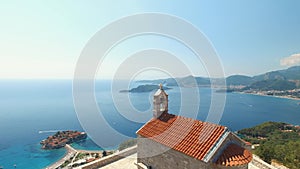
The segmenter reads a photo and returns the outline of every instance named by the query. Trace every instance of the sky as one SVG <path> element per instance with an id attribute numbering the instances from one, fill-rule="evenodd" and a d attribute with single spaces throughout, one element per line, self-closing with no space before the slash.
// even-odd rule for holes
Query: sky
<path id="1" fill-rule="evenodd" d="M 148 12 L 155 12 L 169 14 L 183 19 L 192 24 L 206 36 L 217 52 L 226 76 L 237 74 L 248 75 L 252 76 L 273 70 L 283 69 L 300 63 L 300 1 L 296 0 L 247 0 L 229 0 L 225 1 L 209 0 L 205 1 L 201 0 L 190 1 L 168 0 L 161 1 L 157 0 L 145 1 L 147 0 L 111 1 L 96 1 L 48 0 L 44 1 L 32 0 L 24 1 L 0 0 L 0 69 L 0 78 L 5 79 L 33 79 L 37 78 L 48 79 L 68 79 L 73 78 L 75 68 L 79 57 L 87 42 L 99 31 L 107 25 L 123 17 Z M 194 75 L 207 76 L 205 65 L 195 58 L 192 52 L 173 39 L 151 35 L 145 35 L 126 40 L 115 47 L 108 53 L 99 68 L 97 77 L 112 78 L 120 64 L 133 54 L 140 50 L 153 48 L 166 50 L 175 55 L 186 65 L 193 70 Z M 163 76 L 161 72 L 147 72 L 136 76 L 147 78 L 153 78 Z M 173 76 L 184 76 L 179 69 Z"/>

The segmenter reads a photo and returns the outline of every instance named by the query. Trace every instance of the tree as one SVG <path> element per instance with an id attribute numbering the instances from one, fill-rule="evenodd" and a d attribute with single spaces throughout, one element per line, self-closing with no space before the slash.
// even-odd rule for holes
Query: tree
<path id="1" fill-rule="evenodd" d="M 102 152 L 103 157 L 107 156 L 107 153 L 104 149 L 103 154 Z"/>

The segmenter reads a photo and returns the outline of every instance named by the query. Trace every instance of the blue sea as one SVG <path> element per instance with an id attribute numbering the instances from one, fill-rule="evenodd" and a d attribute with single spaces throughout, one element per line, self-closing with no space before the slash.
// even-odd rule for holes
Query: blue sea
<path id="1" fill-rule="evenodd" d="M 43 168 L 53 163 L 62 157 L 66 153 L 64 149 L 56 150 L 42 150 L 39 142 L 54 133 L 46 131 L 57 130 L 78 130 L 83 131 L 74 109 L 72 94 L 72 80 L 0 80 L 0 165 L 5 169 L 14 168 L 15 163 L 17 168 L 28 169 L 38 169 Z M 223 115 L 219 124 L 226 126 L 233 131 L 253 126 L 266 121 L 274 121 L 283 122 L 300 125 L 300 108 L 299 101 L 288 99 L 233 93 L 227 93 L 226 105 Z M 120 115 L 115 106 L 111 94 L 110 81 L 97 81 L 95 89 L 97 102 L 109 124 L 111 124 L 115 130 L 129 137 L 135 137 L 135 133 L 144 123 L 132 122 Z M 153 93 L 133 93 L 129 94 L 132 105 L 139 111 L 146 111 L 145 117 L 150 119 L 152 115 L 151 106 L 151 98 Z M 169 95 L 169 112 L 175 114 L 179 113 L 182 92 L 192 92 L 192 88 L 185 88 L 180 90 L 177 86 L 172 89 L 167 91 Z M 200 88 L 200 101 L 199 112 L 197 116 L 198 120 L 205 120 L 211 103 L 211 94 L 212 90 L 208 88 Z M 89 149 L 94 150 L 101 149 L 89 137 L 87 140 L 71 145 L 76 148 L 81 149 Z M 186 104 L 187 108 L 194 106 Z M 113 91 L 120 95 L 123 95 L 117 91 Z M 117 144 L 110 148 L 117 148 Z"/>

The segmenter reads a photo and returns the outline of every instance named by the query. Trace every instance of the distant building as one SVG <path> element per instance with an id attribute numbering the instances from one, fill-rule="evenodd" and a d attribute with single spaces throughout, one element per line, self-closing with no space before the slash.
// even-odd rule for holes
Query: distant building
<path id="1" fill-rule="evenodd" d="M 233 133 L 229 131 L 226 127 L 189 118 L 173 115 L 168 113 L 168 95 L 160 85 L 160 89 L 154 94 L 153 107 L 153 118 L 137 131 L 138 138 L 137 155 L 137 162 L 146 166 L 152 169 L 172 169 L 176 168 L 185 169 L 192 169 L 196 168 L 207 169 L 221 169 L 225 168 L 240 169 L 248 169 L 248 164 L 252 159 L 252 155 L 247 144 Z"/>

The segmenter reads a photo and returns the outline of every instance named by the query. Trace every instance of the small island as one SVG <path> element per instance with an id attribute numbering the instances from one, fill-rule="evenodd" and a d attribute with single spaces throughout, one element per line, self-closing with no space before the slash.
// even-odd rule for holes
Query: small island
<path id="1" fill-rule="evenodd" d="M 40 144 L 42 145 L 42 149 L 50 150 L 53 149 L 58 149 L 66 146 L 66 144 L 70 144 L 74 142 L 83 140 L 87 138 L 87 134 L 85 132 L 73 131 L 67 130 L 69 131 L 59 131 L 54 134 L 54 135 L 47 137 L 47 139 L 41 141 Z"/>
<path id="2" fill-rule="evenodd" d="M 119 92 L 123 93 L 127 92 L 134 93 L 138 93 L 149 92 L 159 89 L 159 85 L 152 85 L 146 84 L 148 85 L 139 85 L 138 87 L 130 89 L 131 90 L 122 90 Z M 168 90 L 172 88 L 164 87 L 164 90 Z"/>

